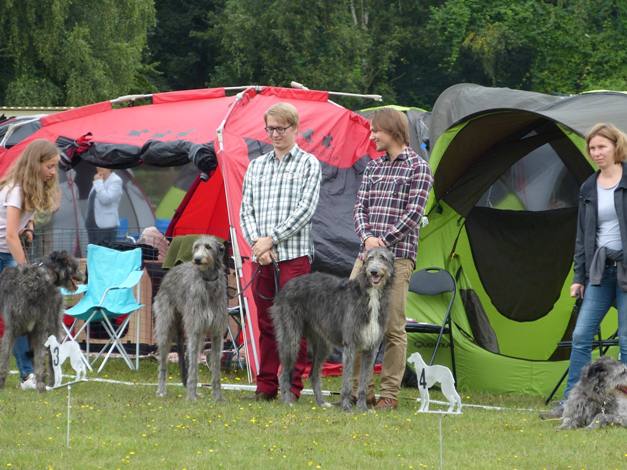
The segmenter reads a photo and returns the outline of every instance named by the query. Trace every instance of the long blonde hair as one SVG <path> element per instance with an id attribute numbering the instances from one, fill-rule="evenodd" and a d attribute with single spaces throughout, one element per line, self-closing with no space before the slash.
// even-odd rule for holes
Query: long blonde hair
<path id="1" fill-rule="evenodd" d="M 59 186 L 57 176 L 45 182 L 41 175 L 41 165 L 57 156 L 60 152 L 56 145 L 44 139 L 36 139 L 29 144 L 12 165 L 7 173 L 0 181 L 0 187 L 20 185 L 23 202 L 22 210 L 37 213 L 41 215 L 51 213 L 59 207 Z"/>

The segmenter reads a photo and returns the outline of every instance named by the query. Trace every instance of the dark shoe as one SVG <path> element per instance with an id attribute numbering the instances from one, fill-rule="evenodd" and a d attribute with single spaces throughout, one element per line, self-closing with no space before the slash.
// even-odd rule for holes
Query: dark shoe
<path id="1" fill-rule="evenodd" d="M 389 411 L 397 409 L 398 405 L 398 401 L 396 399 L 384 397 L 381 397 L 377 402 L 374 408 L 377 411 Z"/>
<path id="2" fill-rule="evenodd" d="M 245 400 L 258 401 L 272 401 L 277 399 L 277 395 L 272 395 L 261 392 L 256 391 L 253 396 L 248 396 L 244 398 Z"/>
<path id="3" fill-rule="evenodd" d="M 546 411 L 540 412 L 539 415 L 540 419 L 547 420 L 555 419 L 559 419 L 562 417 L 564 410 L 564 405 L 561 401 L 551 409 Z"/>
<path id="4" fill-rule="evenodd" d="M 255 400 L 258 401 L 272 401 L 277 399 L 277 395 L 268 394 L 261 392 L 255 392 Z"/>

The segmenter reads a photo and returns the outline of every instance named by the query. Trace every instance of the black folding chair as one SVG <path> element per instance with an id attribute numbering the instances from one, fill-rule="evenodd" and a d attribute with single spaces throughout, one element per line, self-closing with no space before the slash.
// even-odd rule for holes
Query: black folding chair
<path id="1" fill-rule="evenodd" d="M 453 335 L 451 317 L 451 309 L 454 301 L 456 290 L 456 284 L 454 279 L 450 273 L 444 269 L 436 267 L 430 267 L 413 273 L 410 280 L 409 291 L 421 295 L 426 295 L 433 296 L 447 293 L 451 293 L 450 298 L 442 324 L 434 324 L 411 321 L 406 322 L 406 332 L 411 333 L 437 334 L 438 336 L 429 364 L 432 365 L 444 334 L 448 334 L 450 343 L 450 347 L 452 370 L 453 376 L 457 382 L 456 372 Z"/>
<path id="2" fill-rule="evenodd" d="M 618 331 L 606 339 L 602 337 L 601 329 L 599 328 L 596 338 L 592 342 L 592 349 L 599 349 L 600 356 L 606 355 L 605 354 L 611 346 L 618 346 L 619 342 L 618 337 Z M 569 372 L 569 367 L 567 367 L 563 374 L 548 396 L 545 400 L 545 405 L 550 402 L 561 385 L 566 378 Z M 564 341 L 560 341 L 557 346 L 559 348 L 572 348 L 572 340 L 566 340 Z"/>

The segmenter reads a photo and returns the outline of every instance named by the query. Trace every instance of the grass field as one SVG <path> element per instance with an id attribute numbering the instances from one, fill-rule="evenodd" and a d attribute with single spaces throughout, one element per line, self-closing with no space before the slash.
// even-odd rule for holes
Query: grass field
<path id="1" fill-rule="evenodd" d="M 277 403 L 259 403 L 248 400 L 250 392 L 225 392 L 226 403 L 211 402 L 208 389 L 198 402 L 186 402 L 182 387 L 169 387 L 169 397 L 159 400 L 155 395 L 156 387 L 141 384 L 156 382 L 156 361 L 142 360 L 139 373 L 131 372 L 119 361 L 110 362 L 100 378 L 134 382 L 130 385 L 95 382 L 80 383 L 71 388 L 71 447 L 66 449 L 67 389 L 61 389 L 42 394 L 17 390 L 17 375 L 11 375 L 4 390 L 0 391 L 0 469 L 129 468 L 176 469 L 237 468 L 249 469 L 352 468 L 380 469 L 387 468 L 419 469 L 440 468 L 440 415 L 417 413 L 416 390 L 405 389 L 399 411 L 383 413 L 344 413 L 336 409 L 319 409 L 311 397 L 305 395 L 296 406 L 289 408 Z M 441 417 L 444 468 L 511 469 L 571 468 L 576 469 L 627 469 L 627 429 L 584 430 L 556 432 L 556 422 L 543 422 L 537 418 L 537 410 L 543 408 L 541 397 L 484 394 L 465 391 L 461 393 L 464 404 L 481 404 L 509 408 L 500 411 L 466 407 L 462 415 Z M 244 375 L 225 374 L 224 383 L 245 383 Z M 324 386 L 331 390 L 339 390 L 339 379 L 325 379 Z M 204 367 L 200 379 L 206 383 L 210 375 Z M 435 391 L 431 398 L 442 399 Z"/>

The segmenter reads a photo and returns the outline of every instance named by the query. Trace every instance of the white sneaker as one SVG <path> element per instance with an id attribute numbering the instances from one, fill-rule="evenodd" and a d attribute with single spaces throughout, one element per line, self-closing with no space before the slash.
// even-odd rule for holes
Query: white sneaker
<path id="1" fill-rule="evenodd" d="M 24 381 L 20 383 L 20 386 L 22 390 L 36 390 L 36 378 L 34 374 L 30 373 Z"/>

